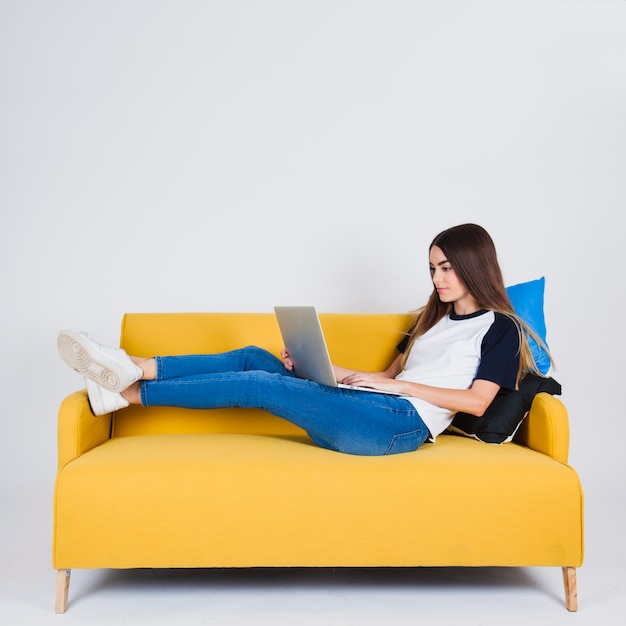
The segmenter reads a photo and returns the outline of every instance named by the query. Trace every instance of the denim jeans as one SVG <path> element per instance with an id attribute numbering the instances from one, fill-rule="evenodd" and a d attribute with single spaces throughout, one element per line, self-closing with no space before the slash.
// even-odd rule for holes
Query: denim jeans
<path id="1" fill-rule="evenodd" d="M 359 455 L 386 455 L 416 450 L 429 437 L 428 429 L 411 403 L 397 396 L 331 387 L 298 378 L 284 366 L 281 360 L 264 349 L 252 346 L 221 354 L 157 357 L 157 378 L 153 381 L 141 381 L 141 399 L 144 406 L 173 406 L 198 409 L 233 407 L 259 408 L 299 426 L 320 446 L 340 452 Z"/>

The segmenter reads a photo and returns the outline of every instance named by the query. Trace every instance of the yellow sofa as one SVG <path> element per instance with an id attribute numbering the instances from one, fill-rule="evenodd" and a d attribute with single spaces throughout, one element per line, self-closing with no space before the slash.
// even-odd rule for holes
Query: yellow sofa
<path id="1" fill-rule="evenodd" d="M 61 403 L 58 426 L 58 469 L 54 500 L 53 566 L 57 571 L 56 612 L 66 611 L 71 568 L 183 568 L 431 566 L 555 566 L 563 568 L 567 609 L 577 610 L 576 569 L 583 561 L 583 495 L 578 475 L 567 463 L 569 439 L 567 411 L 559 399 L 539 393 L 514 442 L 498 446 L 447 433 L 415 452 L 385 457 L 357 457 L 317 448 L 301 429 L 259 410 L 230 409 L 207 411 L 132 406 L 111 415 L 93 417 L 85 390 L 73 393 Z M 125 314 L 122 325 L 121 346 L 134 355 L 209 353 L 255 344 L 277 353 L 282 345 L 274 315 L 265 313 Z M 385 369 L 411 318 L 400 314 L 321 314 L 332 361 L 362 370 Z"/>

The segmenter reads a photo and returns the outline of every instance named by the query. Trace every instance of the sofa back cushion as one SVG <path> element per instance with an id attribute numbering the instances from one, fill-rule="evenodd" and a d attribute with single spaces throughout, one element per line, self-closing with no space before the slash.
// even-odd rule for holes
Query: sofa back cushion
<path id="1" fill-rule="evenodd" d="M 123 318 L 120 344 L 129 354 L 138 356 L 171 355 L 221 352 L 251 345 L 263 347 L 278 355 L 283 343 L 274 313 L 128 313 Z M 127 436 L 164 433 L 215 433 L 302 434 L 299 428 L 262 411 L 246 409 L 190 410 L 167 407 L 144 407 L 132 406 L 114 414 L 111 436 Z M 322 314 L 320 318 L 331 358 L 335 363 L 358 369 L 374 371 L 384 370 L 397 354 L 396 347 L 412 323 L 412 316 L 407 314 Z"/>

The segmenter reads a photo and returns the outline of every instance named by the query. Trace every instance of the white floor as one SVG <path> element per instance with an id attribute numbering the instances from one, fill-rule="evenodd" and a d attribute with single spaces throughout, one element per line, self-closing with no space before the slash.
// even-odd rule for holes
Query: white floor
<path id="1" fill-rule="evenodd" d="M 3 496 L 0 586 L 0 625 L 144 624 L 209 625 L 322 625 L 327 626 L 360 624 L 495 625 L 512 624 L 540 626 L 578 625 L 609 626 L 626 624 L 623 584 L 618 567 L 625 545 L 618 517 L 596 513 L 603 510 L 601 498 L 587 497 L 586 563 L 578 570 L 579 612 L 570 614 L 565 608 L 560 568 L 518 568 L 374 569 L 280 570 L 98 571 L 72 571 L 68 612 L 62 616 L 54 613 L 55 574 L 50 563 L 51 494 L 33 491 Z"/>

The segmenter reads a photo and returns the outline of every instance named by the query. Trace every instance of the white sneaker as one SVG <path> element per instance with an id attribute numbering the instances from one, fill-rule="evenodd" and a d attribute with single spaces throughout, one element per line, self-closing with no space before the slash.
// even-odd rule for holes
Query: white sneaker
<path id="1" fill-rule="evenodd" d="M 87 386 L 88 396 L 92 411 L 95 416 L 101 416 L 129 406 L 129 402 L 119 393 L 112 392 L 102 387 L 88 378 L 85 379 Z"/>
<path id="2" fill-rule="evenodd" d="M 57 344 L 60 356 L 73 369 L 109 391 L 118 393 L 126 389 L 134 382 L 141 379 L 143 375 L 142 369 L 134 363 L 123 349 L 110 348 L 97 343 L 89 338 L 85 334 L 67 330 L 63 330 L 59 334 Z"/>

